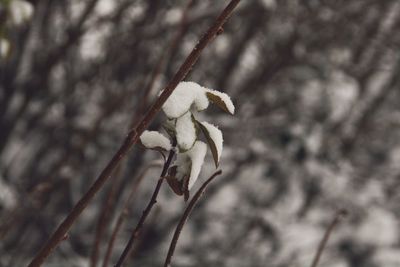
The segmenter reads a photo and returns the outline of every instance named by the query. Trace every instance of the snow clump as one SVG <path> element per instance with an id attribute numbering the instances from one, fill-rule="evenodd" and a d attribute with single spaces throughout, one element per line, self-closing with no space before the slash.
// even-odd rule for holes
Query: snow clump
<path id="1" fill-rule="evenodd" d="M 161 148 L 167 151 L 171 150 L 171 144 L 169 139 L 162 134 L 156 131 L 147 131 L 146 129 L 140 137 L 140 140 L 143 145 L 147 148 L 152 149 L 157 148 Z"/>
<path id="2" fill-rule="evenodd" d="M 226 112 L 233 115 L 235 111 L 235 107 L 230 97 L 225 93 L 203 87 L 194 82 L 180 82 L 161 108 L 169 119 L 164 124 L 164 128 L 177 146 L 177 155 L 176 159 L 168 171 L 167 181 L 176 194 L 188 196 L 188 192 L 193 186 L 201 171 L 208 145 L 211 151 L 216 166 L 218 166 L 222 154 L 223 146 L 223 135 L 220 129 L 214 125 L 207 122 L 200 122 L 196 120 L 195 113 L 205 110 L 211 102 Z M 160 133 L 153 131 L 145 131 L 140 138 L 142 144 L 148 148 L 161 148 L 167 151 L 173 149 L 170 140 Z M 201 142 L 198 135 L 203 132 L 203 138 L 208 143 Z"/>

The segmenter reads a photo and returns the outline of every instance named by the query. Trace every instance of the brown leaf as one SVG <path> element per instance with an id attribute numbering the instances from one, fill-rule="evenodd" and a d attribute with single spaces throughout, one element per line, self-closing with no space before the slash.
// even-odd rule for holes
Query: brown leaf
<path id="1" fill-rule="evenodd" d="M 233 115 L 229 110 L 225 103 L 218 95 L 214 94 L 211 92 L 206 92 L 207 97 L 209 100 L 210 101 L 215 104 L 220 108 L 226 112 L 232 115 Z"/>
<path id="2" fill-rule="evenodd" d="M 219 166 L 218 155 L 218 151 L 216 147 L 215 143 L 211 137 L 210 134 L 205 126 L 198 121 L 197 122 L 196 120 L 197 124 L 203 133 L 206 138 L 208 144 L 212 153 L 213 158 L 216 168 Z"/>

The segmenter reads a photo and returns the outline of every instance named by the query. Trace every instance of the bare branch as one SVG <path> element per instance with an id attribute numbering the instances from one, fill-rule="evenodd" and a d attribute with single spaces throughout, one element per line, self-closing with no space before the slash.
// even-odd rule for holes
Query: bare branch
<path id="1" fill-rule="evenodd" d="M 317 267 L 319 261 L 323 251 L 331 234 L 334 229 L 340 222 L 343 217 L 348 213 L 346 210 L 342 209 L 338 211 L 337 211 L 334 218 L 329 226 L 326 231 L 319 245 L 316 253 L 311 265 L 311 267 Z"/>
<path id="2" fill-rule="evenodd" d="M 172 162 L 173 156 L 174 158 L 175 152 L 176 140 L 174 140 L 173 148 L 171 149 L 167 160 L 164 164 L 161 174 L 154 191 L 151 198 L 142 215 L 132 234 L 117 263 L 115 266 L 118 267 L 122 265 L 129 253 L 132 247 L 135 240 L 139 235 L 143 227 L 145 221 L 150 212 L 153 207 L 157 202 L 157 198 L 163 182 L 169 168 Z"/>
<path id="3" fill-rule="evenodd" d="M 107 267 L 108 265 L 109 260 L 111 256 L 115 241 L 117 235 L 123 224 L 124 220 L 126 217 L 128 213 L 128 208 L 131 204 L 132 199 L 140 185 L 148 170 L 153 167 L 157 167 L 161 165 L 161 164 L 154 163 L 147 166 L 137 178 L 136 178 L 128 197 L 126 201 L 123 206 L 123 208 L 119 215 L 116 223 L 113 229 L 107 248 L 106 253 L 104 257 L 103 263 L 103 267 Z"/>
<path id="4" fill-rule="evenodd" d="M 164 267 L 169 267 L 179 238 L 181 232 L 186 222 L 194 207 L 200 198 L 203 194 L 205 190 L 208 185 L 214 178 L 222 173 L 222 171 L 218 170 L 205 182 L 203 184 L 192 198 L 184 212 L 175 230 L 173 238 L 170 245 L 166 259 L 164 265 Z"/>

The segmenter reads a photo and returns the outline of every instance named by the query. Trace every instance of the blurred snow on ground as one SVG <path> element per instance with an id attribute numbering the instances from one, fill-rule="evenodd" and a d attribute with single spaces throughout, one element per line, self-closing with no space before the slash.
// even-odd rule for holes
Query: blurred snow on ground
<path id="1" fill-rule="evenodd" d="M 114 1 L 104 0 L 100 0 L 96 5 L 96 13 L 100 15 L 101 16 L 109 15 L 113 11 L 115 7 L 115 3 Z"/>
<path id="2" fill-rule="evenodd" d="M 240 195 L 238 190 L 235 186 L 231 185 L 228 185 L 223 188 L 214 198 L 210 199 L 207 202 L 207 209 L 213 214 L 217 214 L 219 213 L 224 214 L 229 214 L 234 211 L 237 207 L 237 206 L 240 201 Z"/>
<path id="3" fill-rule="evenodd" d="M 363 222 L 357 230 L 356 234 L 358 240 L 362 243 L 371 245 L 384 246 L 390 246 L 395 245 L 398 241 L 399 231 L 398 233 L 399 223 L 395 216 L 391 213 L 376 206 L 371 206 L 368 210 L 367 218 Z M 400 260 L 400 254 L 399 257 Z"/>
<path id="4" fill-rule="evenodd" d="M 263 4 L 265 8 L 270 9 L 275 9 L 277 4 L 276 5 L 276 0 L 262 0 L 262 4 Z"/>
<path id="5" fill-rule="evenodd" d="M 396 248 L 391 248 L 390 247 L 383 249 L 379 250 L 375 253 L 373 257 L 374 261 L 378 266 L 391 267 L 396 267 L 400 266 L 400 249 Z"/>
<path id="6" fill-rule="evenodd" d="M 331 113 L 331 120 L 334 122 L 341 120 L 347 115 L 354 103 L 357 98 L 359 93 L 359 89 L 357 84 L 355 80 L 345 75 L 341 72 L 336 72 L 332 73 L 329 83 L 327 87 L 328 93 L 330 97 Z"/>
<path id="7" fill-rule="evenodd" d="M 14 189 L 5 182 L 1 176 L 0 179 L 0 208 L 4 208 L 10 210 L 11 210 L 16 207 L 17 201 L 17 195 Z"/>
<path id="8" fill-rule="evenodd" d="M 103 47 L 102 48 L 103 40 L 105 35 L 110 33 L 111 28 L 107 25 L 103 25 L 102 27 L 98 27 L 95 31 L 89 31 L 82 37 L 81 48 L 81 54 L 83 58 L 90 59 L 97 59 L 102 57 Z"/>
<path id="9" fill-rule="evenodd" d="M 164 19 L 166 24 L 176 24 L 180 21 L 183 14 L 182 9 L 180 8 L 171 8 L 166 12 L 165 17 Z"/>

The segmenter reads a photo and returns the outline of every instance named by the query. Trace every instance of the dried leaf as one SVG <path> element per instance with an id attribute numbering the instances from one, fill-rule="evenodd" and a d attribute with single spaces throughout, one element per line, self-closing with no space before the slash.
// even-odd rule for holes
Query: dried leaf
<path id="1" fill-rule="evenodd" d="M 168 175 L 164 178 L 166 179 L 169 186 L 170 186 L 174 193 L 180 196 L 183 195 L 182 186 L 182 182 L 181 182 L 176 179 L 177 167 L 178 166 L 172 166 L 168 171 Z"/>
<path id="2" fill-rule="evenodd" d="M 203 133 L 209 146 L 212 153 L 213 158 L 216 168 L 219 166 L 219 159 L 220 157 L 215 140 L 213 140 L 209 131 L 206 126 L 205 126 L 200 122 L 197 121 L 197 124 Z"/>
<path id="3" fill-rule="evenodd" d="M 234 114 L 234 110 L 233 103 L 228 103 L 226 102 L 227 100 L 222 99 L 220 95 L 218 95 L 215 93 L 209 91 L 207 92 L 206 93 L 208 100 L 215 104 L 220 108 L 226 112 L 232 115 Z M 221 94 L 223 93 L 218 93 Z"/>
<path id="4" fill-rule="evenodd" d="M 184 192 L 182 190 L 182 183 L 177 180 L 176 177 L 172 176 L 167 176 L 165 177 L 166 179 L 168 184 L 173 191 L 173 192 L 179 196 L 182 196 Z"/>

